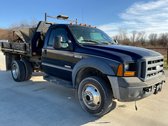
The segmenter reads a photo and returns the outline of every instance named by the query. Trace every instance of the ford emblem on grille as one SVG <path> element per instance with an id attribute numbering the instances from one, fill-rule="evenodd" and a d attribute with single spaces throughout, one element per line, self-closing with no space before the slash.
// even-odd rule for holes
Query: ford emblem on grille
<path id="1" fill-rule="evenodd" d="M 157 67 L 156 65 L 156 70 L 159 70 L 160 68 L 159 64 Z"/>

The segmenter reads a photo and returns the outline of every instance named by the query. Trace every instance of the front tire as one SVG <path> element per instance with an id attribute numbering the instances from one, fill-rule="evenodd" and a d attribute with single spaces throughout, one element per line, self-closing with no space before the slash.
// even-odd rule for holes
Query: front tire
<path id="1" fill-rule="evenodd" d="M 96 116 L 102 116 L 111 110 L 112 104 L 113 103 L 112 98 L 112 92 L 110 86 L 107 84 L 106 84 L 104 80 L 98 77 L 94 76 L 92 77 L 90 77 L 83 79 L 79 85 L 78 90 L 78 98 L 81 105 L 83 109 L 92 114 Z"/>
<path id="2" fill-rule="evenodd" d="M 20 82 L 24 81 L 26 76 L 26 72 L 25 67 L 23 62 L 18 60 L 14 60 L 12 63 L 11 68 L 11 73 L 13 78 L 16 82 Z"/>

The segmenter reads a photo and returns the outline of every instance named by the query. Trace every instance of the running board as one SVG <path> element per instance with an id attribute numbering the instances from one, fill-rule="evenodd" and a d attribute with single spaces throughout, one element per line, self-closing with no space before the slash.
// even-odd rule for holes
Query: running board
<path id="1" fill-rule="evenodd" d="M 62 86 L 69 88 L 73 88 L 73 86 L 72 82 L 61 79 L 50 75 L 45 75 L 44 74 L 43 79 L 54 84 Z"/>

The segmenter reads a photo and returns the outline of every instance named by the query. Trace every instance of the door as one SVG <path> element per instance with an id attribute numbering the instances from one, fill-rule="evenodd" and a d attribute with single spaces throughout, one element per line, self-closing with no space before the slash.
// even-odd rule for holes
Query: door
<path id="1" fill-rule="evenodd" d="M 49 39 L 48 37 L 47 43 L 43 49 L 42 66 L 44 72 L 50 75 L 60 78 L 70 81 L 71 81 L 72 75 L 72 71 L 73 67 L 76 62 L 76 60 L 74 56 L 73 50 L 73 46 L 71 38 L 68 36 L 70 36 L 67 29 L 63 27 L 53 27 L 55 28 L 51 29 Z M 58 37 L 62 39 L 63 43 L 62 42 L 60 47 L 60 42 L 59 44 L 57 43 L 55 44 L 54 42 Z"/>

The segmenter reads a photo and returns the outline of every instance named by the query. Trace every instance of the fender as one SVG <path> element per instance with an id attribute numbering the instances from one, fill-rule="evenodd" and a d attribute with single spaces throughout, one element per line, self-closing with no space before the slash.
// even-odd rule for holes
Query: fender
<path id="1" fill-rule="evenodd" d="M 72 73 L 72 77 L 73 87 L 77 86 L 76 85 L 75 83 L 76 77 L 79 71 L 84 68 L 94 68 L 100 71 L 104 74 L 114 76 L 115 74 L 115 70 L 116 72 L 115 68 L 118 68 L 118 65 L 119 63 L 115 61 L 109 60 L 111 61 L 104 59 L 97 58 L 89 57 L 91 58 L 86 58 L 81 60 L 77 63 L 73 69 Z M 111 67 L 110 65 L 111 63 Z"/>

